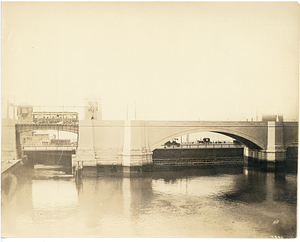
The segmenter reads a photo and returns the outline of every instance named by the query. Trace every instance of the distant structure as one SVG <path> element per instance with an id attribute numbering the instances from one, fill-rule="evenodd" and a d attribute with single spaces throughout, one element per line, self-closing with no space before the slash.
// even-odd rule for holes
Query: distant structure
<path id="1" fill-rule="evenodd" d="M 37 131 L 26 131 L 28 132 L 24 132 L 20 133 L 20 143 L 22 146 L 27 145 L 34 145 L 43 144 L 41 143 L 47 141 L 48 144 L 50 141 L 49 134 L 43 134 L 45 133 L 40 134 L 35 132 Z"/>
<path id="2" fill-rule="evenodd" d="M 85 100 L 84 98 L 85 104 L 85 119 L 88 120 L 102 120 L 102 100 L 99 98 L 86 98 Z"/>
<path id="3" fill-rule="evenodd" d="M 30 124 L 32 121 L 33 106 L 28 104 L 22 104 L 17 106 L 17 111 L 18 123 L 26 124 Z"/>

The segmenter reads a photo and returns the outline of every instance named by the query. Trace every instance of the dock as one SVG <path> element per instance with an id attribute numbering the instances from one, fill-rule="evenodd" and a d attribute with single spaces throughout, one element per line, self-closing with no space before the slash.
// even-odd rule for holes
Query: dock
<path id="1" fill-rule="evenodd" d="M 20 159 L 16 160 L 9 160 L 1 161 L 1 176 L 3 173 L 12 172 L 22 164 L 22 160 Z"/>

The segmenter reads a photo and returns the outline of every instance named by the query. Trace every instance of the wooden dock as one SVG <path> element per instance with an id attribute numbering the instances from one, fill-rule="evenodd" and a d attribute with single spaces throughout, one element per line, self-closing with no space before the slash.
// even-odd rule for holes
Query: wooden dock
<path id="1" fill-rule="evenodd" d="M 234 165 L 243 164 L 244 160 L 244 158 L 239 156 L 235 157 L 214 157 L 190 158 L 179 157 L 177 158 L 171 158 L 153 159 L 153 165 L 156 166 L 192 166 L 213 165 Z"/>
<path id="2" fill-rule="evenodd" d="M 16 160 L 9 160 L 1 161 L 1 174 L 8 173 L 8 172 L 12 172 L 22 164 L 22 160 L 20 159 Z"/>

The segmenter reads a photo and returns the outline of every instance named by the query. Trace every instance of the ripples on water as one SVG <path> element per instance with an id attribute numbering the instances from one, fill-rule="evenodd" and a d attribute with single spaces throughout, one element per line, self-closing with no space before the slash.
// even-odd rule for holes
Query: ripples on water
<path id="1" fill-rule="evenodd" d="M 144 173 L 138 176 L 127 178 L 120 175 L 104 175 L 92 178 L 85 178 L 80 182 L 76 183 L 74 179 L 58 167 L 54 169 L 37 167 L 29 172 L 30 176 L 19 184 L 15 192 L 2 202 L 2 237 L 152 237 L 196 237 L 205 238 L 209 237 L 218 238 L 271 238 L 276 236 L 289 237 L 295 237 L 296 219 L 297 183 L 295 174 L 282 175 L 241 168 L 208 168 L 200 170 L 176 171 Z"/>

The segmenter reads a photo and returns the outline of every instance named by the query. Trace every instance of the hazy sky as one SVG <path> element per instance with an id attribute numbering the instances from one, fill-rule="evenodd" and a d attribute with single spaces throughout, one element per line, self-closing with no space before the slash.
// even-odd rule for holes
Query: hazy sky
<path id="1" fill-rule="evenodd" d="M 299 7 L 298 3 L 276 2 L 260 3 L 256 2 L 224 3 L 199 2 L 147 3 L 136 2 L 130 3 L 35 2 L 2 2 L 2 98 L 8 97 L 17 104 L 25 102 L 35 105 L 46 106 L 82 106 L 84 97 L 98 96 L 102 99 L 103 119 L 124 119 L 128 102 L 132 115 L 136 103 L 138 119 L 174 120 L 242 120 L 266 113 L 283 113 L 286 119 L 298 119 L 299 24 Z"/>

